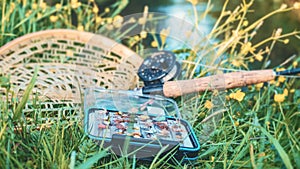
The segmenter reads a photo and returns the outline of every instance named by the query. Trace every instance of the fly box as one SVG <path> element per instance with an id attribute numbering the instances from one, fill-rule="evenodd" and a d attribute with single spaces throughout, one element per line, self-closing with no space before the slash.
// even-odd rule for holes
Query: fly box
<path id="1" fill-rule="evenodd" d="M 85 116 L 85 132 L 88 133 L 89 137 L 105 147 L 111 147 L 112 152 L 120 156 L 125 155 L 131 157 L 135 157 L 139 159 L 151 160 L 158 155 L 173 155 L 177 160 L 184 161 L 191 161 L 197 159 L 200 145 L 190 124 L 181 118 L 177 105 L 173 100 L 160 96 L 156 96 L 140 94 L 134 91 L 117 91 L 94 88 L 88 88 L 85 92 L 84 106 Z"/>

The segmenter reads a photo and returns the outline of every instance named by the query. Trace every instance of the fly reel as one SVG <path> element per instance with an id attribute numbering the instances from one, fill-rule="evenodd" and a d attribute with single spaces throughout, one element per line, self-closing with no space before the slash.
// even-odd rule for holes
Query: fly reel
<path id="1" fill-rule="evenodd" d="M 138 70 L 138 75 L 140 78 L 144 83 L 143 93 L 149 94 L 150 93 L 158 93 L 162 92 L 163 86 L 163 84 L 167 81 L 173 80 L 174 79 L 179 75 L 181 68 L 180 69 L 180 64 L 176 61 L 176 57 L 175 54 L 169 51 L 159 51 L 154 53 L 150 56 L 145 59 L 141 65 Z"/>

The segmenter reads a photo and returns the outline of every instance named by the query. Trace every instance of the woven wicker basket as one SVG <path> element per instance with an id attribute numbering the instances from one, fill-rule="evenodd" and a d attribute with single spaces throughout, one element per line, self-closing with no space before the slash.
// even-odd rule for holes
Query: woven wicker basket
<path id="1" fill-rule="evenodd" d="M 28 84 L 33 76 L 35 67 L 38 67 L 38 78 L 32 93 L 40 97 L 38 99 L 44 103 L 47 110 L 54 110 L 53 102 L 58 104 L 62 102 L 72 104 L 68 107 L 72 107 L 73 103 L 79 103 L 83 89 L 90 86 L 96 86 L 111 89 L 120 89 L 127 90 L 136 87 L 138 83 L 136 72 L 143 59 L 128 48 L 106 37 L 96 34 L 71 30 L 57 29 L 59 30 L 49 30 L 28 34 L 14 40 L 0 48 L 0 71 L 2 75 L 9 75 L 13 90 L 15 94 L 13 97 L 21 97 Z M 1 89 L 2 97 L 5 92 Z M 30 110 L 30 105 L 27 109 Z"/>

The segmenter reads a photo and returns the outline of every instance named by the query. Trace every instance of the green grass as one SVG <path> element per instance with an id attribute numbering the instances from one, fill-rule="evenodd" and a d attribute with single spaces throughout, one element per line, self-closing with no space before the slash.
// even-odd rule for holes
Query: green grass
<path id="1" fill-rule="evenodd" d="M 112 154 L 88 138 L 84 131 L 81 119 L 65 120 L 62 116 L 55 120 L 51 120 L 50 115 L 58 112 L 49 112 L 49 121 L 40 120 L 41 115 L 39 111 L 39 101 L 33 97 L 28 97 L 33 87 L 36 76 L 34 74 L 31 82 L 22 98 L 6 99 L 0 101 L 0 168 L 128 168 L 188 168 L 192 167 L 205 168 L 300 168 L 300 98 L 299 79 L 289 78 L 280 83 L 276 80 L 261 87 L 257 86 L 252 86 L 243 89 L 245 96 L 240 102 L 229 97 L 230 93 L 235 93 L 238 89 L 229 90 L 217 93 L 207 92 L 182 97 L 176 99 L 183 117 L 191 122 L 195 131 L 201 142 L 201 148 L 198 160 L 189 166 L 178 163 L 172 164 L 166 163 L 166 159 L 173 158 L 172 153 L 148 163 L 141 162 L 134 158 L 118 157 Z M 271 51 L 275 43 L 283 43 L 290 36 L 299 36 L 299 32 L 295 31 L 287 34 L 280 34 L 278 30 L 270 33 L 271 37 L 257 44 L 252 44 L 251 41 L 263 20 L 276 14 L 290 11 L 294 8 L 282 8 L 264 16 L 256 22 L 247 24 L 247 14 L 251 7 L 251 3 L 244 2 L 239 8 L 229 13 L 226 9 L 226 0 L 223 10 L 212 31 L 207 37 L 213 39 L 222 39 L 206 49 L 216 51 L 211 63 L 224 55 L 229 56 L 220 63 L 220 67 L 231 69 L 248 69 L 248 65 L 260 60 L 259 55 L 264 56 L 262 62 L 265 67 Z M 82 24 L 85 31 L 100 32 L 108 23 L 103 24 L 96 22 L 97 15 L 103 18 L 110 18 L 120 12 L 123 7 L 119 7 L 122 1 L 117 1 L 110 11 L 97 14 L 93 13 L 93 2 L 82 3 L 80 7 L 74 9 L 69 3 L 63 4 L 59 9 L 49 5 L 44 9 L 40 9 L 28 13 L 32 8 L 33 0 L 27 0 L 25 4 L 14 1 L 1 0 L 1 25 L 0 46 L 19 36 L 32 32 L 45 29 L 62 28 L 81 29 Z M 200 122 L 213 112 L 204 105 L 207 100 L 214 100 L 220 96 L 223 105 L 218 105 L 225 115 L 213 126 L 213 130 L 207 138 L 202 136 L 206 131 L 205 124 Z M 211 70 L 204 68 L 197 72 L 195 68 L 202 62 L 192 52 L 184 61 L 185 78 L 195 78 L 206 74 Z M 4 97 L 12 94 L 10 89 L 15 87 L 9 83 L 9 75 L 0 77 L 1 88 L 6 90 Z M 29 102 L 37 107 L 33 114 L 22 114 L 24 105 Z M 286 88 L 289 92 L 284 101 L 279 103 L 274 100 L 274 95 L 283 93 Z M 58 16 L 57 22 L 53 23 L 48 19 L 52 15 Z M 76 13 L 77 19 L 69 17 L 70 12 Z M 140 49 L 142 43 L 138 41 L 136 47 Z M 270 48 L 259 48 L 266 43 Z M 289 64 L 285 64 L 285 68 L 294 68 Z M 292 60 L 299 63 L 299 56 Z M 14 10 L 9 10 L 12 8 L 11 3 L 15 4 Z"/>

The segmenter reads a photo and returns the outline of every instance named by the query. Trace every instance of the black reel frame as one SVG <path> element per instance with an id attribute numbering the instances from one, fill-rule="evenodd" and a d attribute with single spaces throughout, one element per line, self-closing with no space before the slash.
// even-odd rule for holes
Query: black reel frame
<path id="1" fill-rule="evenodd" d="M 169 51 L 159 51 L 154 53 L 150 56 L 146 58 L 145 59 L 141 65 L 138 70 L 138 75 L 142 81 L 143 81 L 145 86 L 143 87 L 142 92 L 145 94 L 161 94 L 163 90 L 163 84 L 167 81 L 173 80 L 180 74 L 181 68 L 180 64 L 176 61 L 176 57 L 174 53 Z"/>

